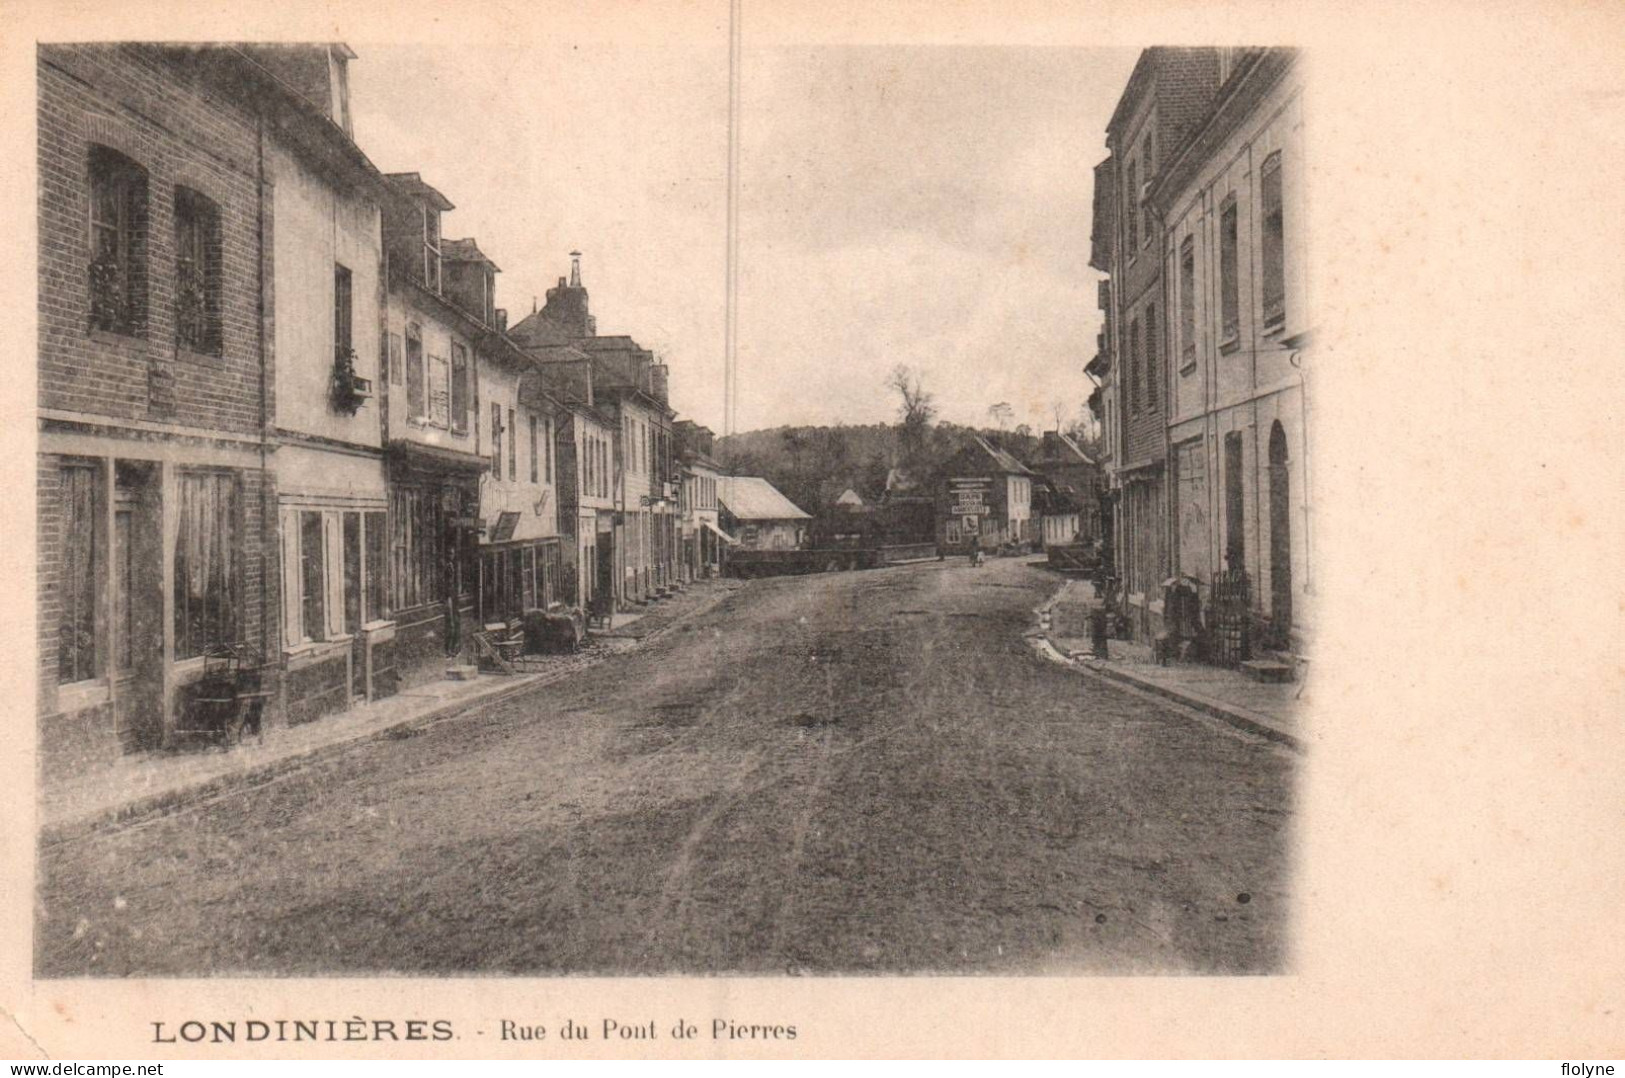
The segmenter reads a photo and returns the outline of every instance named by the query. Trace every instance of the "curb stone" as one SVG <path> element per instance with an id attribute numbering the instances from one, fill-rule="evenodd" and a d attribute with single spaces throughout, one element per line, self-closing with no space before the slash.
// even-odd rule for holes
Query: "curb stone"
<path id="1" fill-rule="evenodd" d="M 1248 709 L 1137 677 L 1098 660 L 1083 659 L 1060 652 L 1048 636 L 1048 616 L 1072 582 L 1064 581 L 1051 597 L 1033 611 L 1041 619 L 1038 629 L 1024 634 L 1051 660 L 1122 686 L 1126 686 L 1199 712 L 1242 731 L 1265 738 L 1300 752 L 1306 748 L 1300 738 L 1277 727 L 1269 719 Z"/>

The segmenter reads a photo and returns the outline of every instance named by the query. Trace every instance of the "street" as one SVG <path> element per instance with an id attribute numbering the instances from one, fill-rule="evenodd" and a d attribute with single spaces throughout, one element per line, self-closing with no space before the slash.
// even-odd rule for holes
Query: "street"
<path id="1" fill-rule="evenodd" d="M 880 570 L 758 580 L 642 648 L 530 693 L 396 740 L 378 741 L 189 810 L 42 849 L 36 924 L 36 967 L 42 976 L 425 973 L 634 974 L 1279 972 L 1287 965 L 1294 755 L 1275 746 L 1162 708 L 1040 659 L 1021 637 L 1058 578 L 1021 559 L 993 559 L 981 570 L 958 558 Z"/>

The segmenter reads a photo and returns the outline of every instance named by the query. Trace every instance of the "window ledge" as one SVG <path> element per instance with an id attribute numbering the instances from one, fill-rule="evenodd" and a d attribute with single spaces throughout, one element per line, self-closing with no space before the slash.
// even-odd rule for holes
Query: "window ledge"
<path id="1" fill-rule="evenodd" d="M 1193 359 L 1184 364 L 1179 368 L 1179 372 L 1183 377 L 1194 373 L 1197 368 L 1197 362 Z"/>
<path id="2" fill-rule="evenodd" d="M 1284 315 L 1266 324 L 1262 332 L 1264 336 L 1273 338 L 1281 335 L 1285 328 L 1285 320 Z"/>
<path id="3" fill-rule="evenodd" d="M 288 671 L 294 671 L 342 655 L 348 650 L 351 639 L 348 635 L 330 640 L 307 642 L 292 646 L 284 649 L 284 658 Z"/>
<path id="4" fill-rule="evenodd" d="M 1228 355 L 1237 351 L 1240 346 L 1240 342 L 1239 335 L 1227 338 L 1219 343 L 1219 353 Z"/>
<path id="5" fill-rule="evenodd" d="M 143 357 L 148 350 L 149 342 L 147 337 L 100 329 L 90 328 L 87 332 L 87 338 L 94 343 L 112 348 L 125 353 L 140 353 Z"/>
<path id="6" fill-rule="evenodd" d="M 109 685 L 105 678 L 92 681 L 77 682 L 58 686 L 57 695 L 57 709 L 63 713 L 71 713 L 89 709 L 109 703 L 111 697 Z"/>
<path id="7" fill-rule="evenodd" d="M 199 352 L 182 345 L 178 345 L 176 351 L 177 357 L 182 360 L 197 364 L 218 365 L 222 363 L 224 359 L 223 353 Z"/>

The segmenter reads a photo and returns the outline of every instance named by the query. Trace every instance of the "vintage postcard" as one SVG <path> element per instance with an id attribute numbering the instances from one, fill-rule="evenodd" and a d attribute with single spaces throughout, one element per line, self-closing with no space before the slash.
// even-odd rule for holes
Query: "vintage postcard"
<path id="1" fill-rule="evenodd" d="M 1147 1055 L 1616 1057 L 1622 1050 L 1619 795 L 1619 469 L 1601 432 L 1620 402 L 1618 221 L 1599 192 L 1621 161 L 1620 15 L 1584 4 L 1533 6 L 1494 25 L 1468 11 L 1238 5 L 1208 12 L 1100 4 L 844 6 L 709 2 L 181 10 L 155 5 L 96 15 L 22 4 L 7 60 L 12 224 L 34 256 L 13 266 L 12 514 L 5 1054 L 54 1058 Z"/>

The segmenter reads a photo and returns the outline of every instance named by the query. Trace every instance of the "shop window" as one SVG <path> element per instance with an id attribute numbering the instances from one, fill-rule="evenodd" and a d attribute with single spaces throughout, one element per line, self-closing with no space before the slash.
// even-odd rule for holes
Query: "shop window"
<path id="1" fill-rule="evenodd" d="M 322 513 L 307 511 L 299 514 L 299 553 L 301 596 L 301 639 L 307 641 L 320 641 L 326 639 L 326 593 L 325 548 Z"/>
<path id="2" fill-rule="evenodd" d="M 175 659 L 201 656 L 208 645 L 236 643 L 240 545 L 238 480 L 234 474 L 211 472 L 183 472 L 177 477 L 178 525 L 174 559 L 174 613 Z"/>
<path id="3" fill-rule="evenodd" d="M 204 195 L 185 187 L 176 187 L 174 213 L 176 265 L 175 276 L 175 302 L 176 334 L 181 346 L 199 354 L 220 355 L 222 347 L 221 324 L 221 222 L 219 207 Z"/>
<path id="4" fill-rule="evenodd" d="M 58 652 L 58 681 L 65 684 L 89 680 L 101 675 L 101 660 L 97 622 L 97 592 L 104 541 L 98 492 L 100 469 L 92 464 L 64 464 L 60 470 L 60 500 L 62 547 Z"/>
<path id="5" fill-rule="evenodd" d="M 92 329 L 134 336 L 145 336 L 147 324 L 147 172 L 125 155 L 104 146 L 93 146 L 89 153 L 90 245 L 88 272 L 90 303 L 89 318 Z"/>
<path id="6" fill-rule="evenodd" d="M 393 608 L 397 611 L 418 607 L 443 600 L 445 594 L 440 567 L 444 552 L 444 532 L 440 513 L 438 488 L 412 487 L 396 487 L 390 494 Z"/>
<path id="7" fill-rule="evenodd" d="M 365 575 L 366 583 L 364 617 L 367 622 L 382 620 L 387 617 L 387 602 L 389 575 L 387 553 L 388 533 L 386 512 L 366 512 L 364 516 L 365 548 Z"/>
<path id="8" fill-rule="evenodd" d="M 341 534 L 342 558 L 343 632 L 347 634 L 357 633 L 363 623 L 363 596 L 362 525 L 360 512 L 346 512 L 342 514 Z"/>

